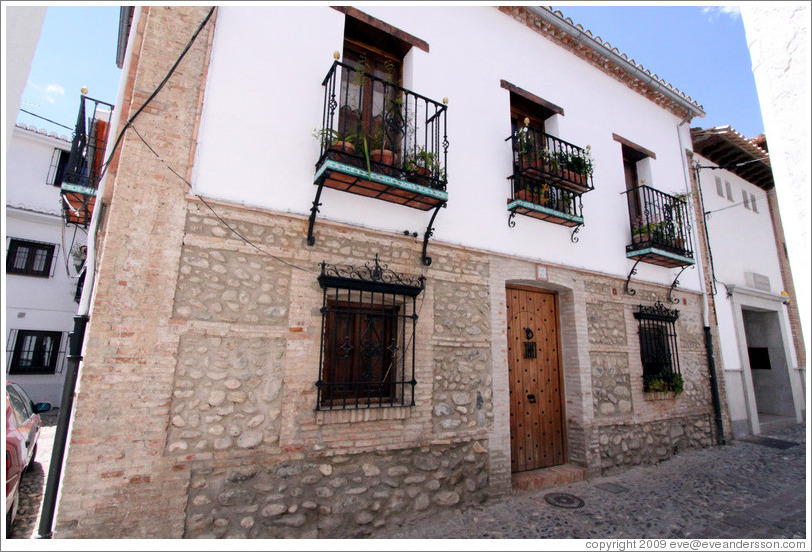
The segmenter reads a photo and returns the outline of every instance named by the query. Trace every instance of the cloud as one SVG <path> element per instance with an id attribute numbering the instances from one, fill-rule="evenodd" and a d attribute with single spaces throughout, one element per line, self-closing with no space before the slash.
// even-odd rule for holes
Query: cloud
<path id="1" fill-rule="evenodd" d="M 45 94 L 53 94 L 64 95 L 65 89 L 61 85 L 57 84 L 48 84 L 45 89 Z"/>
<path id="2" fill-rule="evenodd" d="M 59 96 L 64 96 L 65 90 L 63 86 L 55 83 L 43 86 L 30 81 L 26 83 L 32 90 L 38 94 L 38 98 L 52 105 L 54 105 Z"/>
<path id="3" fill-rule="evenodd" d="M 721 6 L 708 6 L 702 8 L 702 13 L 708 16 L 708 20 L 712 21 L 719 16 L 727 16 L 733 19 L 737 19 L 741 17 L 740 7 L 736 5 L 725 5 Z"/>

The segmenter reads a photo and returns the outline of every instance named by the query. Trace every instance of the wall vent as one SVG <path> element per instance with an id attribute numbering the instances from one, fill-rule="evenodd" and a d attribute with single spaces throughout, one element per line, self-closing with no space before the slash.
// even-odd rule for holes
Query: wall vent
<path id="1" fill-rule="evenodd" d="M 767 292 L 771 291 L 771 287 L 769 277 L 761 274 L 750 272 L 745 272 L 745 282 L 748 287 Z"/>

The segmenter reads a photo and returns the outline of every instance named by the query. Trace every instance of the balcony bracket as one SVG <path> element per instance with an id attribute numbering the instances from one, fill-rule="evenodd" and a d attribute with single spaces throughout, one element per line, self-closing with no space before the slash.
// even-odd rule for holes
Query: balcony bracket
<path id="1" fill-rule="evenodd" d="M 313 234 L 314 227 L 317 213 L 319 212 L 319 207 L 323 204 L 319 201 L 324 185 L 325 179 L 321 178 L 319 182 L 316 195 L 312 205 L 308 228 L 307 241 L 308 246 L 313 246 L 315 243 L 315 237 Z"/>
<path id="2" fill-rule="evenodd" d="M 515 227 L 516 223 L 514 219 L 517 213 L 516 209 L 515 208 L 510 210 L 510 214 L 508 220 L 508 226 L 511 228 Z"/>
<path id="3" fill-rule="evenodd" d="M 678 279 L 684 271 L 686 269 L 690 266 L 692 267 L 695 265 L 687 265 L 682 267 L 682 268 L 677 274 L 669 289 L 668 296 L 667 294 L 667 299 L 670 303 L 675 304 L 679 303 L 679 298 L 673 298 L 672 295 L 675 288 L 680 284 Z"/>
<path id="4" fill-rule="evenodd" d="M 424 235 L 422 251 L 422 261 L 425 266 L 430 266 L 432 262 L 432 258 L 426 255 L 429 238 L 433 235 L 434 231 L 433 225 L 436 217 L 440 209 L 446 206 L 446 202 L 444 202 L 436 206 L 435 208 Z"/>
<path id="5" fill-rule="evenodd" d="M 645 255 L 637 259 L 630 272 L 626 280 L 625 287 L 625 293 L 632 296 L 636 295 L 636 290 L 629 288 L 629 284 L 632 276 L 636 274 L 637 272 L 636 268 L 639 263 L 645 258 Z"/>
<path id="6" fill-rule="evenodd" d="M 571 242 L 573 243 L 577 243 L 581 240 L 576 235 L 580 230 L 583 225 L 579 225 L 574 228 L 574 229 L 571 234 Z"/>

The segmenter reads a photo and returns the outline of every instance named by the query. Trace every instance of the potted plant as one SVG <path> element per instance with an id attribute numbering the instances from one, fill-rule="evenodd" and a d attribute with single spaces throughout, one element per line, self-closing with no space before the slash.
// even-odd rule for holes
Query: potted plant
<path id="1" fill-rule="evenodd" d="M 350 153 L 355 153 L 356 149 L 354 143 L 356 139 L 355 135 L 349 134 L 343 135 L 335 129 L 327 128 L 314 129 L 313 135 L 319 142 L 322 150 L 330 149 Z"/>
<path id="2" fill-rule="evenodd" d="M 413 153 L 405 154 L 403 164 L 403 169 L 409 179 L 416 182 L 425 181 L 428 177 L 433 176 L 442 180 L 445 176 L 441 166 L 438 153 L 427 151 L 421 146 Z"/>
<path id="3" fill-rule="evenodd" d="M 594 173 L 594 162 L 591 156 L 591 146 L 587 145 L 585 150 L 577 151 L 560 151 L 556 156 L 558 162 L 563 170 L 563 174 L 564 178 L 573 182 L 583 183 Z"/>
<path id="4" fill-rule="evenodd" d="M 651 393 L 673 393 L 676 397 L 684 391 L 684 380 L 680 373 L 674 372 L 669 373 L 651 374 L 643 376 L 644 384 L 644 392 Z"/>
<path id="5" fill-rule="evenodd" d="M 515 199 L 526 201 L 538 205 L 546 205 L 549 201 L 549 187 L 545 182 L 540 185 L 536 185 L 534 184 L 528 185 L 516 191 L 515 195 Z"/>
<path id="6" fill-rule="evenodd" d="M 80 244 L 74 244 L 70 251 L 70 253 L 73 258 L 74 265 L 77 273 L 81 271 L 82 267 L 83 267 L 87 257 L 87 246 Z"/>

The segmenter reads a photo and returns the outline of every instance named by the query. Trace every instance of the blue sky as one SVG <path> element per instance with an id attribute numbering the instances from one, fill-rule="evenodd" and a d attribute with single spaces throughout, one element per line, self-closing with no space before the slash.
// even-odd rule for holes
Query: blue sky
<path id="1" fill-rule="evenodd" d="M 20 108 L 72 128 L 75 126 L 82 86 L 88 87 L 88 97 L 115 104 L 120 72 L 115 63 L 118 33 L 119 6 L 50 6 L 47 10 L 26 86 L 21 97 Z M 71 137 L 72 131 L 20 112 L 16 122 L 31 125 Z"/>
<path id="2" fill-rule="evenodd" d="M 695 118 L 690 125 L 704 128 L 729 124 L 747 137 L 754 137 L 764 131 L 742 20 L 736 9 L 728 7 L 628 6 L 595 5 L 581 6 L 553 5 L 574 21 L 609 43 L 702 105 L 707 114 L 705 118 Z M 119 10 L 117 6 L 96 5 L 87 7 L 69 6 L 48 8 L 26 88 L 22 97 L 21 108 L 70 127 L 75 124 L 81 86 L 88 86 L 90 97 L 115 104 L 120 71 L 115 65 Z M 16 121 L 70 135 L 70 131 L 21 112 Z"/>

